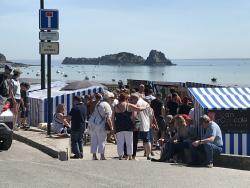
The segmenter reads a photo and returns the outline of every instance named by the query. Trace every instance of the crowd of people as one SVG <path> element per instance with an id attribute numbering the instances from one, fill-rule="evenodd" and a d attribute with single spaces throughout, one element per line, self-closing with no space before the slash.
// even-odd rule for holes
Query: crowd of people
<path id="1" fill-rule="evenodd" d="M 119 159 L 136 160 L 138 140 L 143 140 L 144 155 L 147 160 L 162 162 L 178 162 L 187 163 L 193 165 L 204 165 L 208 167 L 213 167 L 213 155 L 222 153 L 223 142 L 220 128 L 213 120 L 211 116 L 203 115 L 200 119 L 201 125 L 205 131 L 203 138 L 197 134 L 197 130 L 194 125 L 194 109 L 191 100 L 186 96 L 181 98 L 175 89 L 171 89 L 168 95 L 163 97 L 161 93 L 154 93 L 152 89 L 140 84 L 139 87 L 130 90 L 124 87 L 120 83 L 119 88 L 112 92 L 107 91 L 103 93 L 98 93 L 93 96 L 84 96 L 86 97 L 75 96 L 73 100 L 73 107 L 69 113 L 65 115 L 65 105 L 59 104 L 53 117 L 52 130 L 54 133 L 70 135 L 71 139 L 71 146 L 73 154 L 72 158 L 83 158 L 83 135 L 87 126 L 91 136 L 91 151 L 93 160 L 105 160 L 105 145 L 107 140 L 116 143 L 117 147 L 117 155 Z M 27 120 L 29 110 L 28 93 L 30 86 L 27 82 L 20 83 L 19 79 L 21 74 L 20 69 L 14 69 L 6 64 L 4 74 L 0 74 L 0 97 L 6 99 L 6 104 L 10 107 L 13 114 L 13 129 L 28 127 Z M 161 149 L 160 159 L 153 159 L 155 149 Z"/>
<path id="2" fill-rule="evenodd" d="M 220 128 L 209 116 L 203 115 L 200 120 L 205 132 L 202 138 L 197 133 L 196 129 L 193 124 L 194 112 L 192 101 L 186 96 L 181 98 L 175 90 L 171 89 L 169 94 L 163 98 L 161 93 L 154 94 L 153 90 L 146 88 L 142 83 L 139 87 L 131 90 L 123 88 L 111 92 L 99 93 L 94 96 L 87 96 L 83 98 L 75 96 L 74 101 L 74 105 L 69 114 L 64 117 L 63 105 L 59 105 L 56 113 L 54 116 L 53 126 L 55 131 L 59 133 L 71 133 L 71 138 L 72 150 L 74 154 L 73 158 L 83 158 L 83 151 L 82 147 L 83 133 L 86 126 L 85 122 L 88 120 L 88 127 L 91 137 L 90 143 L 92 156 L 93 160 L 106 160 L 105 155 L 105 147 L 106 141 L 113 138 L 117 145 L 117 156 L 119 159 L 136 160 L 138 140 L 142 140 L 146 159 L 151 161 L 168 162 L 178 162 L 187 163 L 191 165 L 204 165 L 208 167 L 213 167 L 213 156 L 222 152 L 223 141 Z M 161 159 L 153 159 L 155 149 L 161 149 Z M 68 122 L 71 121 L 71 126 Z"/>
<path id="3" fill-rule="evenodd" d="M 28 92 L 28 91 L 30 87 L 29 83 L 24 82 L 20 83 L 19 79 L 22 72 L 18 69 L 14 69 L 10 66 L 5 64 L 4 71 L 0 76 L 0 93 L 1 101 L 3 101 L 6 108 L 10 108 L 13 114 L 13 129 L 16 130 L 20 127 L 21 128 L 28 128 L 27 119 L 29 111 Z"/>

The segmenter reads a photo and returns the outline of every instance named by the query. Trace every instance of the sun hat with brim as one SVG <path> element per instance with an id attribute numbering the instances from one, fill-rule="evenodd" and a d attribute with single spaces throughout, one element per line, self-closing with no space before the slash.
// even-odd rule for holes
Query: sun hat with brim
<path id="1" fill-rule="evenodd" d="M 13 72 L 14 75 L 18 75 L 22 74 L 22 71 L 19 69 L 14 69 Z"/>

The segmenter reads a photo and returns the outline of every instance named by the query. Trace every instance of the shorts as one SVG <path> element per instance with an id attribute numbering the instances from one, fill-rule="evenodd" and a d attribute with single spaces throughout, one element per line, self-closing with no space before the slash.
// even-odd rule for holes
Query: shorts
<path id="1" fill-rule="evenodd" d="M 150 143 L 150 132 L 149 131 L 145 132 L 140 131 L 139 136 L 139 138 L 143 140 L 143 143 Z"/>
<path id="2" fill-rule="evenodd" d="M 10 104 L 10 108 L 13 108 L 14 106 L 14 104 L 13 99 L 9 98 L 7 100 Z M 21 100 L 19 99 L 15 99 L 16 103 L 19 104 L 21 103 Z"/>

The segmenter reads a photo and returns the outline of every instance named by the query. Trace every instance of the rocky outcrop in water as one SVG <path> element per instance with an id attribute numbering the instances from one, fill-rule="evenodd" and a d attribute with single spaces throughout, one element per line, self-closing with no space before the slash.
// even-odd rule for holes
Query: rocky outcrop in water
<path id="1" fill-rule="evenodd" d="M 145 62 L 145 65 L 173 65 L 171 61 L 165 57 L 165 54 L 159 51 L 153 50 L 151 50 L 150 53 Z"/>
<path id="2" fill-rule="evenodd" d="M 143 57 L 126 52 L 122 52 L 117 54 L 106 55 L 101 57 L 95 58 L 77 58 L 67 57 L 63 60 L 62 64 L 88 64 L 99 65 L 97 64 L 104 65 L 173 65 L 170 60 L 166 59 L 165 55 L 161 52 L 155 51 L 157 50 L 152 50 L 149 56 L 146 61 Z"/>
<path id="3" fill-rule="evenodd" d="M 77 58 L 67 57 L 63 60 L 62 64 L 95 64 L 110 65 L 116 65 L 135 64 L 142 64 L 144 63 L 144 59 L 140 56 L 135 55 L 131 53 L 123 52 L 116 54 L 107 55 L 97 58 Z"/>

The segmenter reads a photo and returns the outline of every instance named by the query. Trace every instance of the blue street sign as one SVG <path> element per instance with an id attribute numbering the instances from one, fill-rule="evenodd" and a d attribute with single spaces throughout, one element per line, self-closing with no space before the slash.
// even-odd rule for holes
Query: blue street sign
<path id="1" fill-rule="evenodd" d="M 44 30 L 58 30 L 59 28 L 59 11 L 54 9 L 40 9 L 39 12 L 39 29 Z"/>

